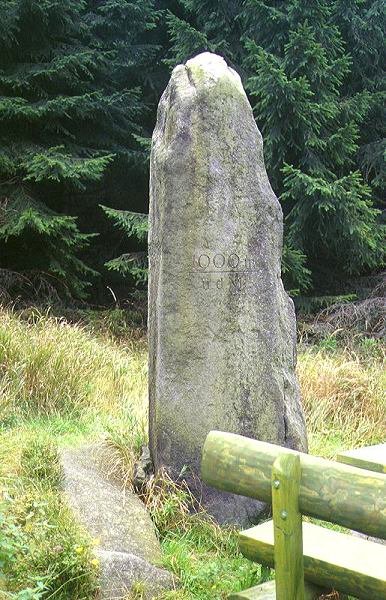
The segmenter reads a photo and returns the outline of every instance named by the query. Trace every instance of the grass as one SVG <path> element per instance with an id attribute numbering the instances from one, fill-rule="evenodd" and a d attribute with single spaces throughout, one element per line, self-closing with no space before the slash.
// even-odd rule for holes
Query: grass
<path id="1" fill-rule="evenodd" d="M 143 399 L 146 389 L 146 371 L 142 355 L 136 352 L 133 345 L 114 344 L 107 337 L 103 342 L 79 325 L 69 325 L 65 321 L 41 316 L 26 320 L 8 312 L 0 312 L 0 363 L 2 403 L 0 417 L 4 420 L 17 417 L 49 415 L 84 419 L 97 412 L 117 413 L 126 408 L 129 397 L 132 411 L 136 412 L 139 419 L 146 419 Z"/>
<path id="2" fill-rule="evenodd" d="M 151 478 L 144 493 L 144 501 L 158 531 L 163 551 L 163 566 L 173 572 L 180 582 L 180 588 L 163 594 L 161 599 L 187 600 L 193 598 L 207 599 L 228 597 L 229 593 L 242 590 L 264 581 L 270 577 L 271 571 L 242 557 L 238 549 L 236 528 L 219 527 L 211 517 L 199 506 L 187 487 L 183 482 L 173 482 L 166 473 L 161 472 L 155 477 Z"/>
<path id="3" fill-rule="evenodd" d="M 109 447 L 107 467 L 130 486 L 134 463 L 146 438 L 147 406 L 147 369 L 146 346 L 137 329 L 129 337 L 125 335 L 127 324 L 123 311 L 99 314 L 83 312 L 81 325 L 32 310 L 17 314 L 0 309 L 0 516 L 2 525 L 0 536 L 0 599 L 31 600 L 59 600 L 92 599 L 95 592 L 97 569 L 92 552 L 92 542 L 77 524 L 64 502 L 60 492 L 61 472 L 58 456 L 58 448 L 99 440 Z M 307 420 L 311 453 L 333 458 L 340 449 L 380 442 L 383 436 L 385 407 L 382 345 L 378 341 L 367 338 L 358 341 L 354 348 L 342 348 L 332 335 L 316 346 L 300 347 L 298 370 Z M 157 528 L 162 545 L 164 565 L 180 578 L 180 589 L 166 593 L 163 597 L 178 600 L 224 598 L 231 592 L 254 585 L 270 577 L 270 572 L 243 558 L 238 551 L 235 531 L 231 528 L 219 528 L 205 513 L 191 514 L 192 497 L 183 484 L 176 485 L 165 476 L 152 480 L 145 493 L 145 500 Z M 142 595 L 139 582 L 136 598 Z"/>
<path id="4" fill-rule="evenodd" d="M 324 345 L 309 348 L 299 354 L 298 372 L 307 424 L 307 428 L 311 453 L 333 459 L 340 450 L 378 443 L 384 441 L 386 407 L 384 357 L 381 344 L 374 339 L 370 345 L 367 340 L 355 350 L 336 347 L 329 348 Z"/>
<path id="5" fill-rule="evenodd" d="M 181 589 L 166 593 L 163 597 L 177 600 L 196 598 L 204 599 L 221 598 L 227 598 L 230 592 L 240 591 L 262 582 L 270 576 L 270 571 L 243 558 L 239 553 L 236 534 L 231 530 L 217 530 L 213 524 L 206 524 L 202 517 L 192 524 L 186 532 L 176 530 L 165 537 L 162 542 L 164 557 L 164 566 L 176 574 L 181 584 Z"/>
<path id="6" fill-rule="evenodd" d="M 0 599 L 26 600 L 84 598 L 93 598 L 97 588 L 97 563 L 91 551 L 92 543 L 87 534 L 78 525 L 63 499 L 59 488 L 62 477 L 57 448 L 51 438 L 43 433 L 38 435 L 16 429 L 1 432 L 0 441 L 0 476 L 1 488 L 0 517 L 1 526 L 0 541 Z"/>
<path id="7" fill-rule="evenodd" d="M 147 369 L 141 342 L 124 341 L 114 342 L 109 336 L 97 337 L 91 327 L 70 324 L 33 311 L 16 315 L 3 309 L 0 314 L 0 505 L 2 524 L 0 535 L 0 597 L 21 600 L 94 598 L 97 568 L 92 552 L 92 542 L 78 525 L 63 500 L 59 487 L 62 477 L 58 456 L 58 446 L 76 445 L 96 439 L 109 440 L 109 444 L 126 451 L 124 464 L 133 463 L 140 445 L 145 441 Z"/>

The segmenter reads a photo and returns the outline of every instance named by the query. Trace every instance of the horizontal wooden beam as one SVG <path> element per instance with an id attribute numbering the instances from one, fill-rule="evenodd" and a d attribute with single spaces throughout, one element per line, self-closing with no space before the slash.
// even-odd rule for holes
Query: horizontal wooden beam
<path id="1" fill-rule="evenodd" d="M 386 474 L 386 443 L 367 447 L 358 448 L 356 449 L 343 451 L 337 455 L 336 460 L 339 462 L 376 472 Z"/>
<path id="2" fill-rule="evenodd" d="M 299 507 L 302 514 L 326 520 L 366 534 L 386 539 L 386 476 L 354 467 L 300 453 L 301 467 L 301 479 L 299 495 Z M 294 451 L 275 445 L 243 437 L 235 434 L 213 431 L 208 434 L 203 450 L 201 470 L 203 480 L 209 485 L 222 490 L 258 499 L 270 503 L 272 498 L 271 480 L 272 466 L 279 454 Z"/>
<path id="3" fill-rule="evenodd" d="M 248 589 L 243 591 L 232 593 L 228 598 L 228 600 L 276 600 L 276 587 L 274 581 L 270 581 Z"/>
<path id="4" fill-rule="evenodd" d="M 305 578 L 313 583 L 366 600 L 386 600 L 386 546 L 355 536 L 342 533 L 309 523 L 303 522 L 303 553 Z M 274 563 L 274 530 L 272 520 L 239 533 L 239 544 L 242 554 L 251 560 L 273 567 Z"/>

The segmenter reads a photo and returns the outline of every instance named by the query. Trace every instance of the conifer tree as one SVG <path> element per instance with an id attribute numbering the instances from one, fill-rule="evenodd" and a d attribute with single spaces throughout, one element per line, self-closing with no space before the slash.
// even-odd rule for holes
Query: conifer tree
<path id="1" fill-rule="evenodd" d="M 130 276 L 134 281 L 136 285 L 146 283 L 148 276 L 148 263 L 146 247 L 148 235 L 148 216 L 147 214 L 115 209 L 101 205 L 101 207 L 107 216 L 122 233 L 128 238 L 135 238 L 138 243 L 142 245 L 142 249 L 134 252 L 126 252 L 106 262 L 105 265 L 109 270 L 117 272 L 125 277 Z"/>
<path id="2" fill-rule="evenodd" d="M 384 49 L 382 38 L 382 3 L 378 0 L 287 0 L 246 0 L 242 2 L 221 2 L 224 14 L 233 13 L 233 19 L 217 19 L 216 4 L 200 0 L 181 0 L 181 5 L 190 28 L 206 34 L 208 48 L 215 47 L 239 71 L 251 100 L 258 125 L 263 134 L 265 159 L 270 180 L 281 201 L 286 219 L 283 269 L 287 285 L 302 291 L 311 285 L 310 270 L 313 288 L 324 289 L 335 286 L 334 280 L 380 266 L 381 233 L 376 203 L 382 184 L 383 167 L 381 160 L 383 147 L 381 119 L 383 101 L 381 56 Z M 169 26 L 175 55 L 180 61 L 182 49 L 187 53 L 186 45 L 178 44 L 179 30 L 170 19 Z M 327 281 L 327 272 L 333 277 Z"/>
<path id="3" fill-rule="evenodd" d="M 311 286 L 333 293 L 335 283 L 346 276 L 379 268 L 381 252 L 379 215 L 385 183 L 384 86 L 384 1 L 376 0 L 172 0 L 6 0 L 0 8 L 0 267 L 24 273 L 32 280 L 34 272 L 46 274 L 73 295 L 83 296 L 94 270 L 106 263 L 109 269 L 135 275 L 142 282 L 146 276 L 145 241 L 149 139 L 155 122 L 156 108 L 172 67 L 204 49 L 220 53 L 241 75 L 263 135 L 267 172 L 285 213 L 284 275 L 288 289 L 304 291 Z M 90 232 L 101 232 L 100 238 L 91 239 Z"/>
<path id="4" fill-rule="evenodd" d="M 149 65 L 157 48 L 144 40 L 145 33 L 154 26 L 157 15 L 151 0 L 8 0 L 0 8 L 0 133 L 2 150 L 0 156 L 0 268 L 21 272 L 31 279 L 37 273 L 47 275 L 52 283 L 71 295 L 83 297 L 94 271 L 83 262 L 79 253 L 90 241 L 90 234 L 80 230 L 74 216 L 80 213 L 79 206 L 86 206 L 92 220 L 100 201 L 100 185 L 107 172 L 112 169 L 124 170 L 133 165 L 143 168 L 145 153 L 135 136 L 141 136 L 144 108 L 143 89 Z"/>
<path id="5" fill-rule="evenodd" d="M 251 74 L 246 83 L 255 103 L 256 116 L 266 140 L 266 155 L 273 184 L 279 192 L 287 218 L 287 238 L 291 246 L 304 253 L 314 274 L 314 287 L 325 287 L 327 274 L 332 275 L 328 285 L 333 287 L 333 278 L 362 271 L 379 265 L 380 229 L 377 223 L 378 211 L 374 208 L 369 187 L 358 168 L 358 157 L 360 128 L 369 110 L 371 101 L 368 90 L 347 96 L 344 92 L 344 83 L 350 75 L 353 62 L 340 30 L 333 3 L 327 0 L 317 0 L 311 3 L 300 0 L 293 1 L 276 10 L 272 28 L 279 18 L 281 25 L 281 34 L 272 46 L 270 34 L 262 33 L 257 24 L 264 14 L 267 20 L 266 2 L 252 2 L 254 10 L 244 16 L 247 30 L 245 41 L 247 53 L 245 63 Z"/>
<path id="6" fill-rule="evenodd" d="M 385 34 L 386 24 L 386 15 L 385 4 L 383 0 L 337 0 L 333 7 L 333 19 L 339 23 L 339 28 L 351 57 L 351 65 L 350 72 L 343 85 L 343 95 L 352 98 L 357 111 L 360 107 L 364 112 L 363 117 L 359 123 L 358 154 L 357 152 L 358 163 L 367 182 L 371 184 L 372 190 L 376 195 L 380 205 L 385 186 L 386 172 L 385 166 L 386 144 L 386 125 L 384 115 L 385 95 L 385 77 L 384 68 L 386 56 Z"/>

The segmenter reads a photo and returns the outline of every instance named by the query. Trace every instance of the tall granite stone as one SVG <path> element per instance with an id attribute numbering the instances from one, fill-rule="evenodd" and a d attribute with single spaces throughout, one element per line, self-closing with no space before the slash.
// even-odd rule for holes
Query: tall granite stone
<path id="1" fill-rule="evenodd" d="M 263 159 L 263 143 L 239 76 L 216 54 L 204 53 L 175 68 L 160 102 L 151 153 L 149 256 L 150 262 L 149 297 L 149 354 L 150 446 L 155 468 L 165 466 L 174 478 L 182 472 L 196 493 L 200 493 L 198 477 L 202 446 L 207 433 L 213 429 L 228 431 L 302 450 L 306 450 L 306 434 L 295 370 L 296 358 L 295 318 L 293 304 L 282 287 L 280 264 L 282 247 L 282 211 L 268 180 Z M 202 487 L 202 498 L 209 511 L 221 522 L 245 523 L 255 519 L 258 508 L 255 501 Z"/>

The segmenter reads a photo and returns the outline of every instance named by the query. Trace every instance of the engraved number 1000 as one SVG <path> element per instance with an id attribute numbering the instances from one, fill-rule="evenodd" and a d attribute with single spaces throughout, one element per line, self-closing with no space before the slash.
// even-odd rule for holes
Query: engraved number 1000
<path id="1" fill-rule="evenodd" d="M 250 269 L 255 266 L 253 258 L 241 258 L 236 254 L 234 253 L 227 255 L 220 253 L 210 256 L 204 253 L 193 257 L 193 264 L 194 268 L 204 271 L 212 269 L 219 271 L 229 270 L 234 271 L 241 271 Z"/>

